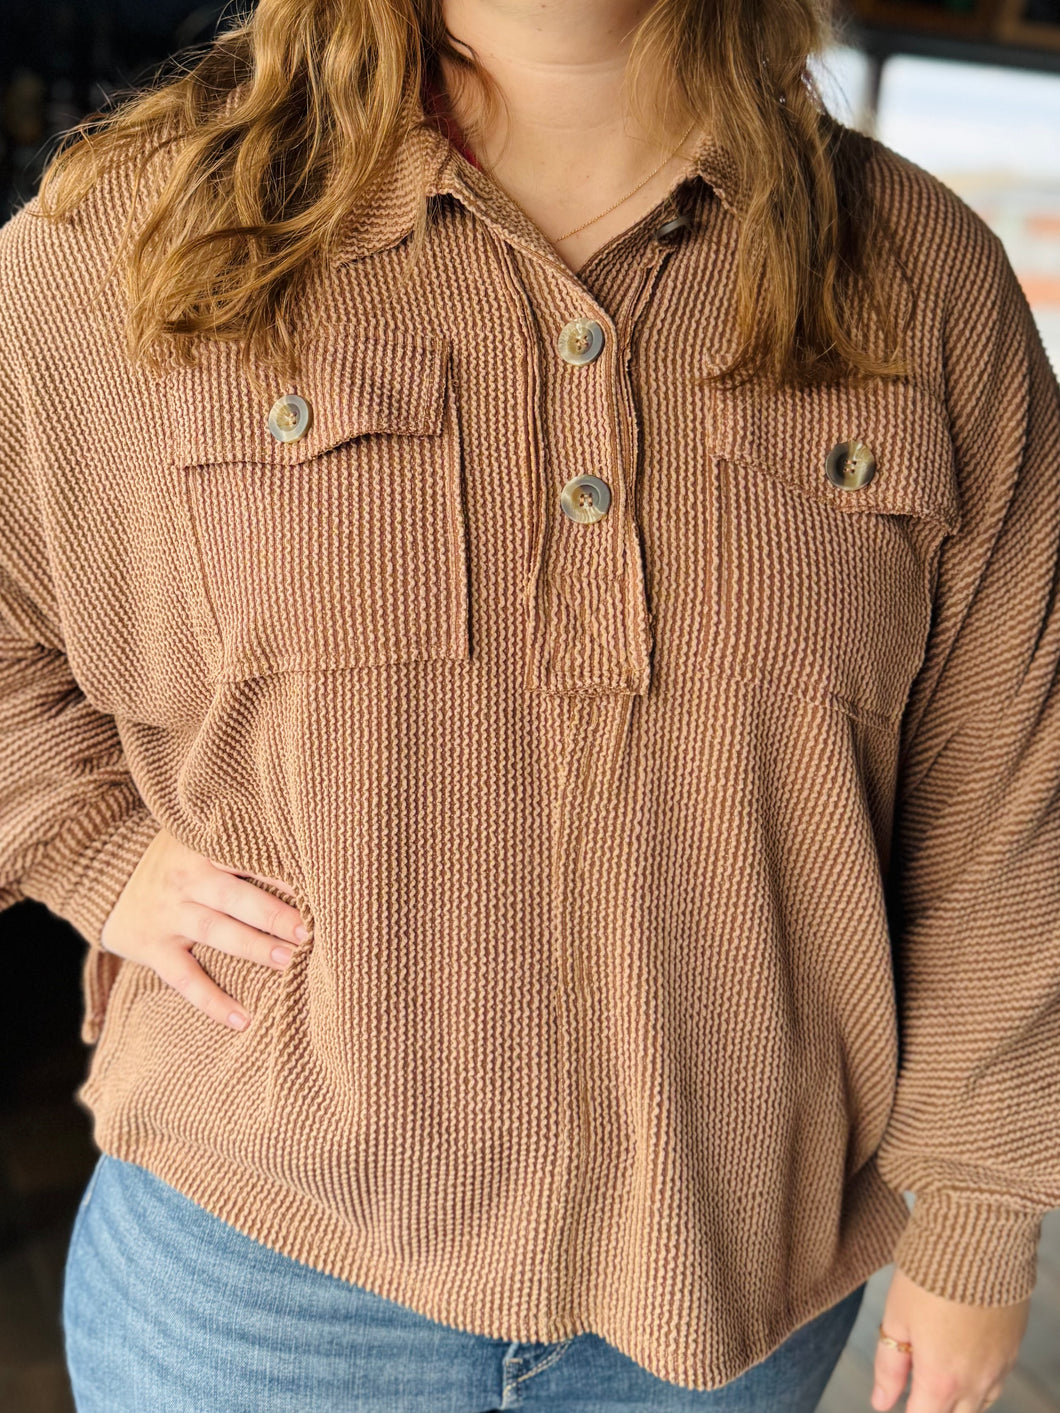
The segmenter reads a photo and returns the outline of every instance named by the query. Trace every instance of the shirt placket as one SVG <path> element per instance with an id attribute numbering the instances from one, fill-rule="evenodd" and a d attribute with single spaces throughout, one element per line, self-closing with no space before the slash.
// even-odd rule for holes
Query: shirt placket
<path id="1" fill-rule="evenodd" d="M 593 814 L 607 807 L 611 779 L 626 755 L 636 703 L 649 689 L 652 634 L 636 509 L 640 438 L 631 370 L 632 344 L 637 318 L 647 303 L 671 247 L 645 237 L 628 255 L 637 268 L 624 271 L 612 311 L 557 261 L 506 251 L 509 273 L 524 295 L 536 352 L 533 385 L 538 391 L 537 492 L 526 599 L 528 613 L 524 686 L 537 695 L 556 760 L 551 827 L 550 919 L 557 1068 L 561 1083 L 549 1268 L 556 1292 L 554 1316 L 559 1325 L 577 1304 L 578 1244 L 593 1192 L 612 1188 L 600 1179 L 600 1167 L 630 1161 L 632 1142 L 625 1144 L 610 1110 L 599 1047 L 606 1025 L 586 948 L 592 947 Z M 613 1137 L 605 1153 L 592 1136 L 605 1131 Z"/>
<path id="2" fill-rule="evenodd" d="M 550 1231 L 543 1279 L 553 1294 L 549 1324 L 562 1330 L 578 1305 L 578 1251 L 595 1173 L 603 1165 L 631 1161 L 633 1140 L 624 1141 L 621 1117 L 606 1107 L 610 1090 L 600 1049 L 606 1024 L 593 980 L 591 907 L 593 815 L 607 805 L 616 773 L 627 756 L 634 713 L 649 687 L 653 639 L 636 506 L 640 439 L 631 365 L 636 324 L 675 245 L 673 228 L 688 224 L 684 217 L 639 227 L 611 248 L 613 297 L 595 295 L 558 257 L 542 235 L 481 179 L 450 174 L 447 186 L 488 228 L 496 251 L 498 276 L 521 322 L 531 434 L 520 485 L 529 502 L 525 564 L 522 682 L 537 720 L 534 739 L 547 743 L 549 856 L 548 911 L 555 1073 L 558 1077 L 556 1129 L 550 1153 Z M 611 1135 L 605 1152 L 593 1138 L 598 1132 Z"/>
<path id="3" fill-rule="evenodd" d="M 523 260 L 524 278 L 535 324 L 540 385 L 543 389 L 539 513 L 534 517 L 530 577 L 526 586 L 527 628 L 524 686 L 530 691 L 558 694 L 647 692 L 652 638 L 635 504 L 638 451 L 637 420 L 630 379 L 629 358 L 632 329 L 667 251 L 653 244 L 638 256 L 638 272 L 614 315 L 560 264 Z"/>

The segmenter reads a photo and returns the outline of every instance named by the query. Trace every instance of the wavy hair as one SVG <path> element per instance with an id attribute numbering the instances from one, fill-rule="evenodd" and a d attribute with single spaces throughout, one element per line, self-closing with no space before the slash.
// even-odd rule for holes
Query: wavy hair
<path id="1" fill-rule="evenodd" d="M 238 340 L 245 371 L 257 360 L 290 377 L 298 370 L 295 332 L 299 290 L 316 261 L 330 252 L 341 225 L 384 175 L 397 145 L 416 119 L 425 77 L 443 88 L 442 60 L 453 83 L 450 99 L 473 91 L 481 117 L 464 128 L 470 145 L 504 100 L 487 72 L 447 33 L 440 0 L 263 0 L 228 21 L 209 44 L 185 52 L 65 133 L 43 172 L 36 209 L 48 219 L 64 220 L 105 173 L 130 162 L 137 176 L 122 250 L 127 294 L 127 346 L 131 360 L 157 369 L 168 361 L 189 362 L 202 339 Z M 662 148 L 693 123 L 713 132 L 735 160 L 744 197 L 737 252 L 738 348 L 726 367 L 707 375 L 736 383 L 758 375 L 797 384 L 906 374 L 890 299 L 894 242 L 868 188 L 869 141 L 828 113 L 807 62 L 839 37 L 827 0 L 655 0 L 631 33 L 625 85 L 632 114 Z M 150 170 L 158 176 L 143 220 L 132 230 L 142 178 Z M 421 249 L 430 224 L 425 200 L 416 220 L 411 258 Z M 646 91 L 645 74 L 672 73 L 664 93 Z"/>

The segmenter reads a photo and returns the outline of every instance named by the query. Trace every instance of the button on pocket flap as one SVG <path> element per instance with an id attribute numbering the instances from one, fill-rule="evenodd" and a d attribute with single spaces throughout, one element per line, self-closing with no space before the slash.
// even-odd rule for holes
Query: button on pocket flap
<path id="1" fill-rule="evenodd" d="M 441 432 L 443 421 L 448 340 L 426 336 L 350 334 L 339 331 L 335 336 L 313 342 L 303 354 L 301 375 L 292 386 L 276 387 L 275 376 L 263 378 L 270 394 L 261 397 L 241 374 L 235 344 L 212 345 L 195 367 L 177 369 L 167 378 L 172 465 L 185 467 L 225 462 L 260 463 L 276 466 L 296 466 L 358 436 L 381 433 L 427 436 Z"/>
<path id="2" fill-rule="evenodd" d="M 750 386 L 735 390 L 711 389 L 709 449 L 722 458 L 766 474 L 823 503 L 830 503 L 843 513 L 876 512 L 934 519 L 953 533 L 960 521 L 953 446 L 945 408 L 931 392 L 919 385 L 883 380 L 872 384 L 776 391 Z"/>
<path id="3" fill-rule="evenodd" d="M 168 376 L 172 461 L 169 471 L 181 543 L 188 562 L 186 590 L 213 680 L 238 681 L 270 674 L 462 659 L 469 656 L 469 610 L 461 431 L 447 337 L 334 325 L 303 355 L 297 383 L 279 388 L 263 375 L 260 393 L 241 373 L 236 345 L 212 346 L 204 363 Z"/>

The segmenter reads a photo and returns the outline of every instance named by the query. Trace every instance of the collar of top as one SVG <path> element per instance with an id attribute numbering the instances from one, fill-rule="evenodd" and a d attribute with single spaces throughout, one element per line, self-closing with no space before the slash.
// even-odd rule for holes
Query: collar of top
<path id="1" fill-rule="evenodd" d="M 501 224 L 508 238 L 525 249 L 538 250 L 547 243 L 539 229 L 479 166 L 448 111 L 443 98 L 426 77 L 404 136 L 398 142 L 385 180 L 378 180 L 374 192 L 339 230 L 333 249 L 332 266 L 344 265 L 400 244 L 412 231 L 420 204 L 424 198 L 450 194 L 472 209 Z M 670 195 L 697 178 L 707 183 L 730 214 L 739 217 L 740 193 L 736 167 L 729 150 L 707 135 L 696 149 L 690 169 L 676 179 Z"/>

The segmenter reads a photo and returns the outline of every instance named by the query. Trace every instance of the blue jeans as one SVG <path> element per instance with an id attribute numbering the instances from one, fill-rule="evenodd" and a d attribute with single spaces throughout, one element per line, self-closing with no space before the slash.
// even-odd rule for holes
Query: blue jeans
<path id="1" fill-rule="evenodd" d="M 812 1413 L 838 1361 L 861 1305 L 865 1284 L 795 1332 L 767 1358 L 718 1390 L 696 1391 L 659 1379 L 595 1334 L 585 1333 L 552 1343 L 517 1343 L 456 1330 L 349 1282 L 324 1274 L 245 1236 L 143 1168 L 103 1154 L 94 1168 L 75 1218 L 66 1259 L 62 1314 L 66 1358 L 78 1413 L 403 1413 L 477 1413 L 522 1407 L 604 1413 L 613 1409 L 708 1410 L 712 1413 Z"/>

